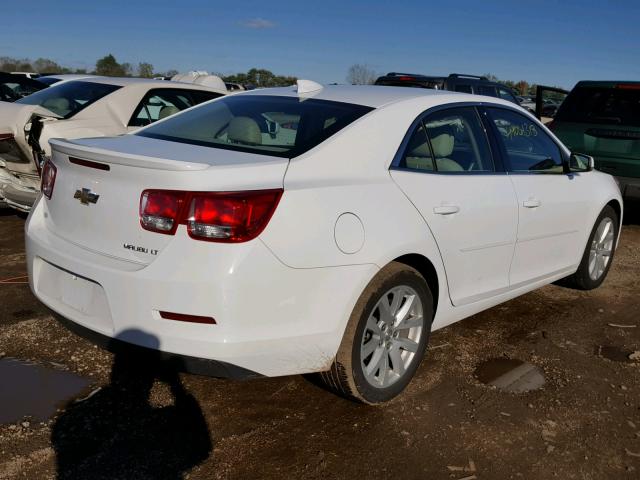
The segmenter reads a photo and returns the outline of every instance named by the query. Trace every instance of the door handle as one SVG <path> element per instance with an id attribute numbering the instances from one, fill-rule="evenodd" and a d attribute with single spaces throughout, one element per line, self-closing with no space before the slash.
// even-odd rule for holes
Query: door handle
<path id="1" fill-rule="evenodd" d="M 434 214 L 443 215 L 449 215 L 457 213 L 460 211 L 460 207 L 453 205 L 441 205 L 443 206 L 434 207 L 433 210 Z"/>
<path id="2" fill-rule="evenodd" d="M 539 200 L 534 198 L 530 198 L 530 199 L 524 201 L 523 203 L 523 207 L 528 208 L 537 208 L 542 204 Z"/>

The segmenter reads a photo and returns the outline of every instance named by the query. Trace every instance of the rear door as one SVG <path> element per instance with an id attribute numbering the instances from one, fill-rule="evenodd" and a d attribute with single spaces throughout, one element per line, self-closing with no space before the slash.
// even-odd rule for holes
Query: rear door
<path id="1" fill-rule="evenodd" d="M 625 177 L 640 177 L 640 82 L 632 83 L 581 82 L 574 89 L 558 111 L 553 126 L 554 133 L 573 151 L 585 153 L 594 157 L 598 169 L 614 175 Z"/>
<path id="2" fill-rule="evenodd" d="M 583 184 L 584 178 L 579 174 L 565 174 L 565 159 L 561 149 L 539 124 L 523 114 L 509 108 L 486 107 L 500 145 L 510 179 L 516 191 L 518 204 L 518 233 L 512 265 L 510 271 L 510 285 L 516 287 L 570 269 L 578 263 L 583 250 L 584 232 L 587 219 L 585 206 L 589 201 L 589 193 Z"/>
<path id="3" fill-rule="evenodd" d="M 416 124 L 410 132 L 401 154 L 397 157 L 391 172 L 392 177 L 420 212 L 434 235 L 444 261 L 451 301 L 455 305 L 463 305 L 489 297 L 507 289 L 509 284 L 508 272 L 514 250 L 517 228 L 517 206 L 513 186 L 498 161 L 494 159 L 483 123 L 475 106 L 441 110 L 427 115 Z"/>

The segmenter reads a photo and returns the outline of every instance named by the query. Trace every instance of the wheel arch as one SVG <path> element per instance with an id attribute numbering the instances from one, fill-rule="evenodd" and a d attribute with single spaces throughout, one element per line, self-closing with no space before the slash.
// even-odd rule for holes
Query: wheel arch
<path id="1" fill-rule="evenodd" d="M 618 215 L 619 227 L 623 226 L 622 225 L 622 206 L 618 200 L 616 199 L 612 199 L 606 205 L 606 206 L 610 206 L 615 210 L 617 217 Z"/>
<path id="2" fill-rule="evenodd" d="M 407 265 L 417 270 L 425 279 L 432 293 L 434 302 L 434 309 L 433 314 L 435 318 L 438 307 L 440 294 L 439 278 L 435 266 L 428 258 L 421 254 L 415 253 L 406 254 L 396 258 L 393 261 Z"/>

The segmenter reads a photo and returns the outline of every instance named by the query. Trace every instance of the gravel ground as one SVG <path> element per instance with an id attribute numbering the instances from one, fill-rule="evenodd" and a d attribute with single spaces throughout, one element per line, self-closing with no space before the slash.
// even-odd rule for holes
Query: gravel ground
<path id="1" fill-rule="evenodd" d="M 629 360 L 627 355 L 640 349 L 640 214 L 626 222 L 612 271 L 603 287 L 591 292 L 578 292 L 551 285 L 434 333 L 429 352 L 408 390 L 395 401 L 380 407 L 361 406 L 331 395 L 303 376 L 237 382 L 159 371 L 152 358 L 115 356 L 66 331 L 33 296 L 25 283 L 0 283 L 0 356 L 22 359 L 71 371 L 92 380 L 91 388 L 61 406 L 54 418 L 43 422 L 28 418 L 0 426 L 0 479 L 92 478 L 179 479 L 400 478 L 413 479 L 640 479 L 640 361 Z M 544 388 L 524 394 L 506 393 L 479 382 L 473 373 L 479 364 L 491 358 L 521 359 L 542 369 L 547 380 Z M 24 276 L 23 218 L 0 210 L 0 279 Z M 12 379 L 0 378 L 1 389 L 12 389 Z"/>

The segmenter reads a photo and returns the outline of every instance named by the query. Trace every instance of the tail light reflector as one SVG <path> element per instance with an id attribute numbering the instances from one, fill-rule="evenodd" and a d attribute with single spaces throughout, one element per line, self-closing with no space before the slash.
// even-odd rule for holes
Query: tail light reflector
<path id="1" fill-rule="evenodd" d="M 159 314 L 161 318 L 171 320 L 181 321 L 186 322 L 208 324 L 216 324 L 214 317 L 201 316 L 185 314 L 170 312 L 160 311 Z"/>
<path id="2" fill-rule="evenodd" d="M 49 199 L 51 199 L 53 193 L 57 171 L 57 169 L 53 163 L 50 160 L 45 163 L 42 171 L 41 186 L 41 190 L 45 196 Z"/>
<path id="3" fill-rule="evenodd" d="M 143 192 L 140 203 L 140 222 L 142 227 L 147 230 L 160 233 L 174 235 L 180 220 L 180 216 L 184 209 L 183 207 L 185 202 L 186 192 L 177 191 L 155 190 L 147 190 Z"/>
<path id="4" fill-rule="evenodd" d="M 256 237 L 264 230 L 275 210 L 283 193 L 281 189 L 235 192 L 191 192 L 163 190 L 145 190 L 142 195 L 140 205 L 140 222 L 142 227 L 147 230 L 171 235 L 175 234 L 178 224 L 186 224 L 189 236 L 194 239 L 214 242 L 237 243 L 248 241 Z"/>

